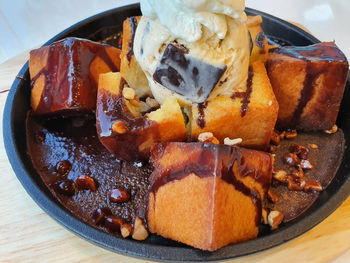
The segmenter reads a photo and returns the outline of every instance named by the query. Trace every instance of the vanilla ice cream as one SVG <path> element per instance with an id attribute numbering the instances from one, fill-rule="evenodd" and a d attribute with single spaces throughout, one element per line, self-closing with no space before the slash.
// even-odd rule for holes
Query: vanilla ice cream
<path id="1" fill-rule="evenodd" d="M 169 96 L 174 96 L 184 104 L 200 103 L 206 100 L 219 95 L 229 95 L 238 90 L 246 80 L 248 72 L 250 49 L 248 30 L 246 24 L 246 16 L 244 12 L 244 0 L 141 0 L 141 8 L 143 16 L 137 27 L 134 43 L 134 51 L 135 57 L 148 79 L 150 87 L 155 98 L 161 103 Z"/>

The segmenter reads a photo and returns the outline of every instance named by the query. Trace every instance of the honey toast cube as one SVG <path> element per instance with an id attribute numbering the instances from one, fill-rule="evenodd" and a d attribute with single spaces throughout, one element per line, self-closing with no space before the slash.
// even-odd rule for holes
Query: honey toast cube
<path id="1" fill-rule="evenodd" d="M 261 220 L 262 204 L 271 181 L 273 157 L 268 153 L 245 149 L 233 146 L 193 143 L 171 143 L 156 144 L 152 150 L 151 160 L 154 166 L 154 170 L 150 178 L 151 187 L 149 199 L 148 214 L 148 224 L 150 232 L 178 241 L 203 250 L 214 251 L 228 244 L 245 241 L 257 237 L 259 224 Z"/>
<path id="2" fill-rule="evenodd" d="M 120 50 L 111 46 L 94 42 L 88 40 L 70 37 L 53 43 L 53 44 L 30 51 L 29 69 L 31 80 L 31 106 L 35 114 L 53 114 L 59 112 L 76 110 L 81 111 L 94 111 L 96 106 L 96 99 L 99 74 L 114 71 L 119 71 L 120 65 Z"/>
<path id="3" fill-rule="evenodd" d="M 258 149 L 266 149 L 269 143 L 277 119 L 278 111 L 278 104 L 272 89 L 264 64 L 258 61 L 253 63 L 250 67 L 246 86 L 241 88 L 242 92 L 236 92 L 229 96 L 220 96 L 201 104 L 192 107 L 191 128 L 192 138 L 196 140 L 199 134 L 205 132 L 211 132 L 222 144 L 227 136 L 229 139 L 242 138 L 241 146 Z"/>
<path id="4" fill-rule="evenodd" d="M 247 23 L 248 29 L 251 39 L 251 51 L 250 62 L 251 64 L 257 61 L 260 61 L 264 63 L 266 62 L 268 58 L 269 50 L 271 47 L 268 42 L 266 37 L 261 27 L 261 24 L 263 21 L 261 16 L 248 16 Z"/>
<path id="5" fill-rule="evenodd" d="M 101 74 L 98 89 L 96 113 L 96 123 L 97 133 L 102 144 L 112 153 L 118 158 L 129 161 L 141 160 L 149 157 L 151 148 L 155 142 L 178 141 L 184 141 L 187 137 L 186 129 L 183 115 L 180 107 L 176 99 L 170 98 L 158 109 L 145 114 L 141 113 L 141 102 L 135 99 L 126 99 L 124 89 L 131 89 L 123 78 L 119 72 L 115 73 L 111 73 Z"/>
<path id="6" fill-rule="evenodd" d="M 126 19 L 123 24 L 123 39 L 122 44 L 121 63 L 121 67 L 120 71 L 123 77 L 127 82 L 130 87 L 134 88 L 138 97 L 142 98 L 142 97 L 151 95 L 151 91 L 149 87 L 148 81 L 144 73 L 135 58 L 133 50 L 134 39 L 136 31 L 137 26 L 142 16 L 134 16 Z"/>
<path id="7" fill-rule="evenodd" d="M 268 74 L 277 99 L 280 106 L 278 116 L 277 127 L 281 129 L 295 129 L 307 131 L 326 130 L 332 128 L 336 121 L 346 82 L 348 73 L 348 63 L 346 57 L 338 48 L 334 42 L 325 42 L 305 47 L 282 47 L 271 50 L 267 64 Z"/>

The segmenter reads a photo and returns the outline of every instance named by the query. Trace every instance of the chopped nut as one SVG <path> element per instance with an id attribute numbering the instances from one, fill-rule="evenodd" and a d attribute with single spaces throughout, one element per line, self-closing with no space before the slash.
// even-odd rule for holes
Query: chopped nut
<path id="1" fill-rule="evenodd" d="M 121 225 L 124 223 L 124 220 L 120 218 L 113 216 L 109 216 L 105 218 L 104 223 L 107 229 L 112 232 L 116 232 L 116 231 L 120 230 Z"/>
<path id="2" fill-rule="evenodd" d="M 268 193 L 268 198 L 271 202 L 275 203 L 278 202 L 278 198 L 279 199 L 277 195 L 271 190 L 269 188 Z"/>
<path id="3" fill-rule="evenodd" d="M 304 177 L 304 173 L 301 167 L 300 167 L 297 169 L 293 170 L 291 174 L 295 177 L 299 178 L 303 178 Z"/>
<path id="4" fill-rule="evenodd" d="M 120 231 L 123 238 L 126 238 L 130 236 L 132 230 L 132 226 L 129 224 L 122 224 L 120 228 Z"/>
<path id="5" fill-rule="evenodd" d="M 301 145 L 293 144 L 291 146 L 290 144 L 289 150 L 290 152 L 295 154 L 301 159 L 307 159 L 308 157 L 309 149 L 308 149 L 305 147 Z"/>
<path id="6" fill-rule="evenodd" d="M 285 131 L 282 131 L 279 136 L 280 136 L 281 141 L 282 140 L 285 139 L 286 133 Z"/>
<path id="7" fill-rule="evenodd" d="M 218 139 L 214 137 L 213 133 L 209 132 L 202 132 L 204 133 L 200 133 L 198 137 L 198 141 L 204 143 L 206 143 L 219 144 L 219 143 Z"/>
<path id="8" fill-rule="evenodd" d="M 148 237 L 148 232 L 142 220 L 138 217 L 136 217 L 134 224 L 134 230 L 133 228 L 132 238 L 139 241 L 144 240 Z"/>
<path id="9" fill-rule="evenodd" d="M 330 130 L 324 130 L 325 133 L 329 134 L 333 134 L 337 132 L 338 130 L 338 128 L 336 124 L 334 125 L 333 126 Z"/>
<path id="10" fill-rule="evenodd" d="M 262 223 L 267 225 L 268 223 L 268 211 L 264 208 L 262 208 L 262 217 L 261 219 Z"/>
<path id="11" fill-rule="evenodd" d="M 317 149 L 320 147 L 316 144 L 308 144 L 308 146 L 312 149 Z"/>
<path id="12" fill-rule="evenodd" d="M 323 188 L 321 184 L 317 181 L 313 180 L 314 181 L 310 181 L 306 182 L 305 187 L 304 185 L 304 190 L 307 191 L 315 191 L 319 192 L 323 190 Z"/>
<path id="13" fill-rule="evenodd" d="M 272 133 L 270 143 L 276 146 L 278 146 L 280 143 L 280 136 L 277 131 L 274 130 Z"/>
<path id="14" fill-rule="evenodd" d="M 104 222 L 105 216 L 108 216 L 112 214 L 111 210 L 107 207 L 102 207 L 104 208 L 99 208 L 96 210 L 94 212 L 92 216 L 95 221 L 96 225 L 97 225 Z"/>
<path id="15" fill-rule="evenodd" d="M 67 175 L 71 169 L 72 165 L 68 160 L 64 160 L 59 162 L 56 164 L 56 169 L 58 174 L 62 176 L 65 175 Z"/>
<path id="16" fill-rule="evenodd" d="M 224 139 L 224 144 L 227 145 L 234 146 L 232 145 L 240 144 L 243 140 L 241 138 L 231 139 L 227 137 Z"/>
<path id="17" fill-rule="evenodd" d="M 130 104 L 131 104 L 136 107 L 140 107 L 141 106 L 141 102 L 135 95 L 135 98 L 130 100 L 129 99 Z"/>
<path id="18" fill-rule="evenodd" d="M 274 210 L 270 212 L 268 216 L 268 222 L 271 227 L 271 230 L 273 230 L 277 229 L 282 222 L 284 218 L 284 215 L 280 212 L 276 210 Z"/>
<path id="19" fill-rule="evenodd" d="M 275 147 L 271 145 L 270 145 L 268 149 L 268 152 L 271 153 L 275 153 Z"/>
<path id="20" fill-rule="evenodd" d="M 285 133 L 285 138 L 288 139 L 293 139 L 297 137 L 297 131 L 295 130 L 287 130 Z"/>
<path id="21" fill-rule="evenodd" d="M 109 192 L 109 198 L 110 202 L 116 203 L 120 203 L 129 201 L 130 197 L 130 195 L 126 190 L 119 188 L 115 189 L 114 189 Z"/>
<path id="22" fill-rule="evenodd" d="M 284 155 L 283 159 L 286 164 L 290 166 L 296 166 L 300 164 L 300 161 L 297 155 L 293 153 L 288 153 Z"/>
<path id="23" fill-rule="evenodd" d="M 160 106 L 158 102 L 156 102 L 158 101 L 152 98 L 148 97 L 147 97 L 145 102 L 146 102 L 147 105 L 151 108 L 158 108 Z"/>
<path id="24" fill-rule="evenodd" d="M 72 180 L 66 179 L 68 180 L 61 180 L 56 182 L 52 185 L 54 190 L 58 193 L 64 195 L 69 196 L 73 196 L 75 193 L 75 184 Z"/>
<path id="25" fill-rule="evenodd" d="M 311 164 L 309 160 L 301 160 L 300 165 L 301 168 L 304 169 L 309 170 L 314 168 L 315 167 Z"/>
<path id="26" fill-rule="evenodd" d="M 125 134 L 128 130 L 127 126 L 126 126 L 125 122 L 121 121 L 115 121 L 117 122 L 113 123 L 112 128 L 113 132 L 120 134 Z"/>
<path id="27" fill-rule="evenodd" d="M 302 178 L 300 178 L 292 176 L 288 176 L 288 188 L 289 190 L 300 191 L 304 189 L 305 184 L 305 180 Z"/>
<path id="28" fill-rule="evenodd" d="M 90 190 L 94 192 L 96 191 L 96 185 L 94 179 L 89 176 L 85 175 L 81 175 L 77 178 L 76 182 L 77 186 L 81 189 L 86 190 Z"/>
<path id="29" fill-rule="evenodd" d="M 278 181 L 283 183 L 287 183 L 287 172 L 283 170 L 278 169 L 274 169 L 272 173 L 274 179 Z"/>
<path id="30" fill-rule="evenodd" d="M 131 88 L 127 87 L 124 87 L 122 91 L 122 94 L 124 98 L 130 100 L 134 99 L 135 95 L 135 90 Z"/>
<path id="31" fill-rule="evenodd" d="M 151 109 L 145 102 L 141 101 L 140 104 L 141 102 L 140 107 L 140 112 L 143 113 L 147 112 Z"/>

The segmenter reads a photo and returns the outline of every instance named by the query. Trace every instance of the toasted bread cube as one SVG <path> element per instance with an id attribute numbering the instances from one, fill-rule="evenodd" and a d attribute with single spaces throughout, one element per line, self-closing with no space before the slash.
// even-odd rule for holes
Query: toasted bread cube
<path id="1" fill-rule="evenodd" d="M 181 242 L 200 249 L 213 251 L 231 243 L 241 242 L 257 237 L 262 210 L 262 200 L 264 199 L 271 180 L 273 158 L 270 154 L 231 146 L 196 143 L 168 143 L 164 144 L 157 144 L 152 151 L 152 162 L 155 168 L 150 178 L 151 187 L 148 211 L 148 224 L 150 232 Z"/>
<path id="2" fill-rule="evenodd" d="M 204 104 L 192 108 L 191 127 L 193 139 L 197 139 L 199 134 L 205 132 L 212 132 L 215 137 L 223 144 L 225 137 L 234 138 L 243 138 L 243 142 L 239 145 L 251 148 L 264 149 L 268 146 L 277 119 L 278 109 L 278 104 L 272 89 L 263 63 L 259 62 L 255 62 L 251 67 L 247 83 L 250 83 L 243 92 L 236 92 L 231 97 L 227 96 L 219 96 L 214 99 L 209 101 Z"/>
<path id="3" fill-rule="evenodd" d="M 122 77 L 121 73 L 111 73 L 101 74 L 100 78 L 97 98 L 96 117 L 96 126 L 98 135 L 101 142 L 110 152 L 115 154 L 117 158 L 129 161 L 148 158 L 150 153 L 151 148 L 155 142 L 178 141 L 184 141 L 187 137 L 185 124 L 181 109 L 176 100 L 170 98 L 157 110 L 144 115 L 140 111 L 140 106 L 127 99 L 123 95 L 123 89 L 129 89 L 128 85 Z"/>
<path id="4" fill-rule="evenodd" d="M 59 112 L 72 110 L 87 111 L 95 110 L 98 80 L 99 74 L 114 71 L 119 71 L 120 65 L 120 50 L 111 46 L 77 38 L 67 38 L 49 45 L 30 51 L 29 67 L 31 82 L 31 106 L 35 114 L 52 114 Z"/>
<path id="5" fill-rule="evenodd" d="M 261 24 L 263 21 L 261 16 L 248 16 L 247 24 L 248 28 L 251 37 L 252 43 L 251 41 L 252 47 L 250 61 L 251 64 L 255 62 L 256 61 L 260 61 L 264 63 L 267 61 L 268 57 L 269 50 L 271 46 L 269 45 L 264 33 L 261 27 Z"/>
<path id="6" fill-rule="evenodd" d="M 141 98 L 147 96 L 152 95 L 149 86 L 148 81 L 144 73 L 135 58 L 133 50 L 133 44 L 137 25 L 141 18 L 141 16 L 134 16 L 126 19 L 123 24 L 123 39 L 122 44 L 121 63 L 121 67 L 120 71 L 123 77 L 131 87 L 135 89 L 137 96 Z"/>
<path id="7" fill-rule="evenodd" d="M 348 73 L 348 63 L 344 55 L 333 42 L 325 42 L 306 47 L 283 47 L 275 49 L 271 52 L 267 65 L 268 72 L 273 89 L 280 106 L 277 124 L 279 128 L 284 129 L 288 128 L 309 131 L 331 129 L 336 121 L 346 82 Z"/>

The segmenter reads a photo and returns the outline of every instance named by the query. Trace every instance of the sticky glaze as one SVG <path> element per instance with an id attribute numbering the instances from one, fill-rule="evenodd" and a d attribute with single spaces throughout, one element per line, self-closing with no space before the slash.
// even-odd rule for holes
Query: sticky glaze
<path id="1" fill-rule="evenodd" d="M 212 176 L 217 177 L 234 186 L 236 190 L 251 198 L 256 208 L 256 224 L 260 224 L 262 201 L 260 195 L 255 189 L 248 188 L 239 178 L 243 178 L 249 176 L 253 178 L 266 189 L 270 183 L 271 178 L 268 174 L 272 169 L 272 161 L 267 153 L 265 157 L 267 161 L 265 163 L 268 167 L 265 175 L 260 171 L 261 167 L 256 168 L 243 157 L 250 151 L 234 147 L 222 145 L 205 144 L 197 143 L 166 143 L 164 144 L 157 144 L 153 149 L 152 158 L 157 166 L 157 160 L 161 159 L 164 153 L 171 147 L 179 147 L 184 153 L 192 151 L 194 149 L 198 149 L 198 158 L 191 157 L 180 166 L 174 165 L 170 167 L 165 167 L 156 168 L 150 179 L 152 193 L 156 193 L 159 188 L 166 184 L 175 180 L 180 180 L 192 173 L 202 178 Z M 233 173 L 234 169 L 238 174 Z"/>
<path id="2" fill-rule="evenodd" d="M 31 56 L 43 56 L 46 48 L 48 52 L 46 66 L 38 72 L 35 76 L 31 76 L 31 87 L 33 88 L 39 77 L 44 77 L 44 87 L 39 104 L 35 111 L 36 114 L 46 114 L 69 109 L 90 111 L 95 109 L 97 89 L 97 83 L 91 75 L 90 68 L 91 62 L 97 57 L 102 59 L 112 71 L 118 71 L 117 67 L 106 52 L 107 45 L 95 43 L 91 41 L 75 38 L 68 38 L 54 43 L 48 47 L 44 47 L 37 50 L 31 51 Z"/>
<path id="3" fill-rule="evenodd" d="M 115 154 L 120 158 L 124 160 L 138 160 L 147 158 L 149 148 L 145 149 L 145 151 L 140 150 L 141 145 L 148 140 L 152 142 L 159 141 L 158 123 L 149 120 L 146 116 L 137 117 L 133 117 L 125 103 L 121 93 L 126 82 L 122 78 L 122 83 L 120 85 L 120 94 L 115 94 L 103 89 L 99 90 L 98 95 L 96 109 L 96 123 L 97 133 L 103 145 L 111 152 Z M 127 131 L 125 134 L 119 134 L 113 131 L 112 126 L 116 121 L 122 121 L 126 125 Z"/>

